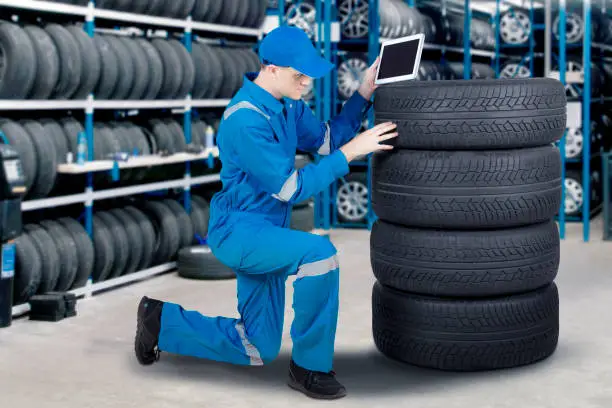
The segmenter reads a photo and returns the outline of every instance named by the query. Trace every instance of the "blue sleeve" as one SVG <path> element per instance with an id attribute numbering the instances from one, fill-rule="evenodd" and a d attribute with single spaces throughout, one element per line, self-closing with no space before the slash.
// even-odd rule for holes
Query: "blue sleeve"
<path id="1" fill-rule="evenodd" d="M 232 148 L 235 160 L 239 167 L 246 173 L 249 180 L 277 199 L 291 204 L 305 200 L 321 192 L 337 179 L 349 173 L 348 163 L 343 153 L 339 150 L 321 160 L 316 164 L 309 164 L 303 168 L 298 170 L 294 168 L 295 156 L 287 153 L 285 148 L 276 138 L 270 125 L 255 114 L 250 115 L 247 111 L 242 118 L 236 118 L 237 123 L 241 123 L 233 134 Z"/>
<path id="2" fill-rule="evenodd" d="M 361 126 L 364 116 L 372 104 L 370 101 L 363 98 L 357 90 L 346 102 L 343 107 L 341 112 L 328 122 L 321 122 L 316 118 L 311 110 L 303 101 L 299 101 L 298 107 L 297 122 L 298 149 L 304 151 L 323 155 L 327 155 L 332 153 L 355 137 Z"/>

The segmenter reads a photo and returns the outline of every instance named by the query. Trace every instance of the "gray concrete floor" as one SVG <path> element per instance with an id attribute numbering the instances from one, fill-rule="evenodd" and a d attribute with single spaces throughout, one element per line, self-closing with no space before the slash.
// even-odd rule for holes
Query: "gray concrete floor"
<path id="1" fill-rule="evenodd" d="M 143 293 L 182 304 L 189 309 L 196 309 L 210 315 L 236 316 L 235 281 L 197 282 L 182 280 L 173 273 L 103 294 L 78 303 L 79 316 L 56 323 L 33 322 L 23 319 L 15 321 L 11 328 L 0 331 L 0 407 L 93 407 L 97 408 L 114 407 L 303 407 L 329 403 L 314 401 L 288 388 L 285 384 L 291 342 L 288 331 L 292 316 L 291 302 L 287 301 L 287 315 L 282 353 L 274 363 L 265 367 L 237 367 L 190 358 L 163 354 L 156 366 L 140 367 L 132 355 L 136 304 Z M 370 296 L 374 279 L 370 269 L 368 231 L 340 230 L 332 232 L 332 239 L 338 248 L 341 262 L 341 306 L 337 336 L 335 366 L 339 378 L 347 387 L 349 394 L 346 398 L 331 403 L 340 406 L 387 407 L 502 408 L 506 407 L 547 408 L 610 408 L 612 404 L 612 243 L 601 241 L 601 220 L 593 221 L 592 243 L 582 243 L 582 231 L 579 225 L 571 225 L 562 247 L 562 264 L 557 281 L 561 300 L 561 330 L 559 347 L 552 357 L 536 365 L 515 369 L 474 374 L 445 373 L 417 368 L 389 361 L 375 350 L 371 337 Z M 289 283 L 287 289 L 289 300 L 293 288 Z"/>

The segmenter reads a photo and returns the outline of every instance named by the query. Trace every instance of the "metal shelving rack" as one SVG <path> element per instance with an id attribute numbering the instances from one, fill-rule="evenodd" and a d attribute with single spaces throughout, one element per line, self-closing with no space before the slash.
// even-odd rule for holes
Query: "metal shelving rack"
<path id="1" fill-rule="evenodd" d="M 182 189 L 185 210 L 190 213 L 191 186 L 215 182 L 219 180 L 219 173 L 195 177 L 191 177 L 191 161 L 206 160 L 211 169 L 219 151 L 213 147 L 198 155 L 185 154 L 162 158 L 134 158 L 124 164 L 110 161 L 88 161 L 81 165 L 77 164 L 62 165 L 57 168 L 59 173 L 86 173 L 86 184 L 84 193 L 26 201 L 22 202 L 22 212 L 80 203 L 84 203 L 84 222 L 87 233 L 92 236 L 93 205 L 94 201 L 171 189 Z M 191 54 L 192 32 L 196 32 L 243 36 L 259 41 L 262 33 L 259 29 L 247 28 L 191 21 L 191 16 L 184 20 L 144 15 L 104 9 L 96 9 L 94 0 L 85 7 L 47 1 L 31 0 L 0 0 L 0 7 L 16 10 L 35 11 L 54 14 L 84 17 L 85 22 L 84 29 L 91 38 L 95 35 L 95 19 L 129 23 L 135 23 L 162 28 L 172 28 L 182 30 L 182 42 Z M 96 100 L 91 94 L 87 100 L 67 100 L 63 101 L 47 100 L 0 100 L 0 111 L 14 110 L 83 110 L 85 114 L 85 132 L 88 148 L 88 158 L 93 157 L 93 134 L 94 114 L 96 110 L 168 109 L 179 108 L 183 113 L 183 129 L 187 143 L 191 143 L 191 128 L 192 108 L 225 107 L 230 101 L 225 99 L 209 100 L 192 100 L 190 96 L 183 100 L 146 100 L 136 101 Z M 118 188 L 113 188 L 94 191 L 93 184 L 93 173 L 131 167 L 162 165 L 169 163 L 185 163 L 184 177 L 179 179 Z M 80 296 L 90 297 L 95 292 L 122 285 L 173 270 L 176 266 L 175 262 L 168 262 L 142 271 L 93 284 L 91 276 L 86 286 L 70 291 Z M 29 304 L 13 306 L 13 315 L 17 316 L 29 311 Z"/>

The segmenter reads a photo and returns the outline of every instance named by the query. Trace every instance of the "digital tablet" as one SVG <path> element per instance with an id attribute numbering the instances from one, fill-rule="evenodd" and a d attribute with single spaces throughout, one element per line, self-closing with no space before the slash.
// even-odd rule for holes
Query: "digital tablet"
<path id="1" fill-rule="evenodd" d="M 380 60 L 375 81 L 376 85 L 415 79 L 418 73 L 425 38 L 425 34 L 417 34 L 383 42 L 381 46 L 380 56 Z"/>

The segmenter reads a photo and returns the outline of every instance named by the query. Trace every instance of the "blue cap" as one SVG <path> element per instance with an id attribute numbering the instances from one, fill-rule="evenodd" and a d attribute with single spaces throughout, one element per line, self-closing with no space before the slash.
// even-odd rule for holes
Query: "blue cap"
<path id="1" fill-rule="evenodd" d="M 282 26 L 270 31 L 262 41 L 259 48 L 259 56 L 261 61 L 265 64 L 271 64 L 283 67 L 290 67 L 303 74 L 313 78 L 320 78 L 330 72 L 334 65 L 322 57 L 313 45 L 306 33 L 301 28 L 290 26 Z"/>

